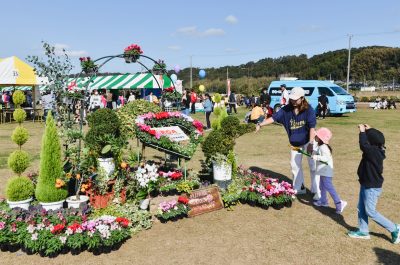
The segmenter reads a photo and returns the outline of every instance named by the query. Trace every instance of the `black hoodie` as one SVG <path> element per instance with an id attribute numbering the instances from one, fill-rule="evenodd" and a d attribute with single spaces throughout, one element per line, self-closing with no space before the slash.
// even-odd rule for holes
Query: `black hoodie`
<path id="1" fill-rule="evenodd" d="M 367 134 L 364 132 L 360 132 L 359 137 L 360 148 L 362 152 L 362 158 L 357 171 L 359 177 L 359 181 L 361 185 L 367 188 L 381 188 L 383 183 L 384 179 L 382 175 L 383 171 L 383 160 L 386 158 L 384 149 L 381 147 L 375 145 L 371 145 L 368 141 Z"/>

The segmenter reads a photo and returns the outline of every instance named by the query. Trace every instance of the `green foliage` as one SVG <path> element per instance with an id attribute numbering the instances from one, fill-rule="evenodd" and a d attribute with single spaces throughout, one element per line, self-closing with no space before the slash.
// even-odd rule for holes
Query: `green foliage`
<path id="1" fill-rule="evenodd" d="M 29 178 L 21 176 L 17 177 L 14 177 L 9 179 L 7 183 L 6 190 L 6 195 L 8 200 L 13 202 L 26 200 L 32 197 L 34 193 L 34 186 L 32 182 Z"/>
<path id="2" fill-rule="evenodd" d="M 228 117 L 227 111 L 226 111 L 225 107 L 215 107 L 214 110 L 214 114 L 215 118 L 212 122 L 212 128 L 215 130 L 217 130 L 221 128 L 221 123 L 224 118 Z"/>
<path id="3" fill-rule="evenodd" d="M 232 178 L 236 177 L 237 173 L 237 167 L 238 169 L 237 163 L 237 159 L 235 153 L 234 154 L 233 150 L 230 150 L 227 156 L 227 162 L 232 165 Z"/>
<path id="4" fill-rule="evenodd" d="M 26 98 L 23 92 L 24 91 L 18 90 L 14 92 L 12 97 L 13 99 L 13 101 L 17 108 L 18 107 L 19 107 L 25 102 Z"/>
<path id="5" fill-rule="evenodd" d="M 217 93 L 213 95 L 213 101 L 218 104 L 219 103 L 220 103 L 222 98 L 220 94 L 218 93 Z"/>
<path id="6" fill-rule="evenodd" d="M 245 124 L 240 124 L 239 131 L 239 135 L 245 135 L 243 134 L 254 132 L 256 129 L 256 125 L 253 123 L 249 123 Z"/>
<path id="7" fill-rule="evenodd" d="M 35 193 L 37 199 L 41 202 L 54 202 L 64 200 L 67 196 L 67 190 L 60 188 L 55 188 L 56 179 L 61 178 L 63 173 L 62 169 L 61 156 L 61 148 L 56 126 L 53 118 L 50 111 L 46 120 L 46 125 L 45 132 L 42 139 L 42 143 L 40 161 L 40 169 L 39 173 L 38 182 Z"/>
<path id="8" fill-rule="evenodd" d="M 229 117 L 225 117 L 221 122 L 221 129 L 223 133 L 229 137 L 238 137 L 240 134 L 240 120 L 235 116 L 227 116 Z"/>
<path id="9" fill-rule="evenodd" d="M 21 150 L 17 150 L 10 154 L 10 155 L 8 159 L 8 164 L 9 168 L 13 170 L 13 172 L 19 175 L 24 172 L 29 165 L 29 157 L 27 152 Z"/>
<path id="10" fill-rule="evenodd" d="M 98 155 L 109 157 L 113 155 L 118 156 L 120 151 L 125 144 L 125 138 L 121 136 L 120 130 L 121 124 L 118 117 L 114 111 L 106 108 L 107 109 L 100 109 L 95 112 L 88 117 L 89 126 L 90 128 L 88 132 L 85 137 L 85 143 L 87 147 L 88 147 Z"/>
<path id="11" fill-rule="evenodd" d="M 42 45 L 44 52 L 45 58 L 41 58 L 38 56 L 28 56 L 26 59 L 34 65 L 35 73 L 39 76 L 47 77 L 49 82 L 54 88 L 55 91 L 63 91 L 67 86 L 69 75 L 73 67 L 67 54 L 66 53 L 65 49 L 63 49 L 61 54 L 57 51 L 55 47 L 43 41 L 42 40 Z"/>
<path id="12" fill-rule="evenodd" d="M 15 128 L 11 137 L 12 141 L 18 145 L 21 146 L 28 140 L 29 136 L 27 129 L 21 126 L 19 126 Z"/>
<path id="13" fill-rule="evenodd" d="M 218 153 L 220 153 L 224 155 L 228 155 L 229 151 L 233 150 L 235 142 L 234 138 L 228 137 L 220 130 L 214 130 L 210 132 L 210 133 L 206 138 L 202 144 L 202 150 L 208 162 L 210 158 L 214 155 Z"/>
<path id="14" fill-rule="evenodd" d="M 125 105 L 117 111 L 117 114 L 121 123 L 121 133 L 126 136 L 132 138 L 136 136 L 135 129 L 135 119 L 140 115 L 150 112 L 156 113 L 162 111 L 160 107 L 153 103 L 139 99 L 141 100 L 136 100 Z"/>
<path id="15" fill-rule="evenodd" d="M 18 123 L 22 123 L 26 118 L 27 116 L 26 112 L 22 109 L 19 108 L 17 109 L 13 112 L 13 116 L 14 120 L 18 122 Z"/>

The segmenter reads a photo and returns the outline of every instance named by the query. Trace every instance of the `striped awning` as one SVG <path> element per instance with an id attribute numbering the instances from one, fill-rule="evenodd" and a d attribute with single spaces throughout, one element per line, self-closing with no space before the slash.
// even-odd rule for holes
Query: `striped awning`
<path id="1" fill-rule="evenodd" d="M 4 87 L 0 87 L 0 91 L 13 91 L 15 90 L 28 91 L 32 90 L 32 86 L 8 86 Z M 41 86 L 35 86 L 36 88 L 39 87 L 40 92 L 41 91 L 45 90 L 50 87 L 48 86 L 43 85 Z"/>
<path id="2" fill-rule="evenodd" d="M 154 88 L 166 88 L 171 87 L 171 81 L 167 75 L 161 75 L 143 74 L 139 73 L 137 74 L 108 75 L 104 76 L 83 77 L 75 78 L 70 78 L 68 84 L 69 88 L 76 88 L 92 90 L 95 89 L 131 89 Z"/>

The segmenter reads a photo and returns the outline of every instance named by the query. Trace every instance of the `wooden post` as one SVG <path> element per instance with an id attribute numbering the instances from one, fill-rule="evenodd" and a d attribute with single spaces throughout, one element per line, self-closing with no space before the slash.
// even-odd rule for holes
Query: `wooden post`
<path id="1" fill-rule="evenodd" d="M 145 145 L 146 144 L 142 143 L 142 158 L 144 161 L 145 157 Z"/>

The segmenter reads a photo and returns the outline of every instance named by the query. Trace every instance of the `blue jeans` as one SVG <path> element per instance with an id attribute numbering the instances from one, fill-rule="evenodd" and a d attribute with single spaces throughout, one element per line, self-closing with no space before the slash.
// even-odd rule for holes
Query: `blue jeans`
<path id="1" fill-rule="evenodd" d="M 376 209 L 378 198 L 382 192 L 382 188 L 366 188 L 361 185 L 360 189 L 358 207 L 358 212 L 359 230 L 364 233 L 369 233 L 368 224 L 368 217 L 372 218 L 378 224 L 386 229 L 390 232 L 394 232 L 397 229 L 395 224 L 379 213 Z"/>
<path id="2" fill-rule="evenodd" d="M 335 204 L 337 210 L 339 210 L 341 205 L 341 200 L 334 187 L 332 181 L 332 177 L 320 176 L 320 184 L 321 196 L 320 201 L 322 204 L 326 204 L 328 203 L 327 192 L 330 194 Z"/>

